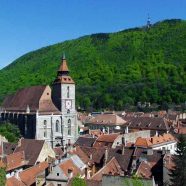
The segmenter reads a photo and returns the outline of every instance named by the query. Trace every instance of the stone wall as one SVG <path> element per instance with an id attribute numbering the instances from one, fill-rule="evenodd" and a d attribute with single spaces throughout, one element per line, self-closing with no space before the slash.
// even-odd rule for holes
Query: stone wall
<path id="1" fill-rule="evenodd" d="M 138 137 L 149 138 L 150 136 L 150 130 L 145 130 L 143 131 L 133 132 L 120 135 L 116 138 L 112 146 L 112 148 L 116 148 L 115 147 L 122 144 L 122 138 L 124 138 L 125 143 L 135 143 L 135 142 Z"/>

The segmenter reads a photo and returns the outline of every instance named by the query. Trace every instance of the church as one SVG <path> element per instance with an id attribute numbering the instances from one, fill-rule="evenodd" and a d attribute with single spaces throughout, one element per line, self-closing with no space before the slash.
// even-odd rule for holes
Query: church
<path id="1" fill-rule="evenodd" d="M 78 136 L 77 113 L 75 107 L 75 83 L 71 77 L 69 71 L 65 57 L 63 57 L 62 62 L 57 73 L 57 75 L 52 85 L 51 89 L 49 85 L 43 86 L 34 86 L 26 88 L 19 90 L 14 94 L 6 97 L 2 105 L 2 111 L 1 116 L 2 120 L 8 122 L 13 123 L 19 127 L 21 134 L 24 138 L 44 140 L 53 147 L 58 146 L 67 146 L 73 144 L 76 140 Z"/>

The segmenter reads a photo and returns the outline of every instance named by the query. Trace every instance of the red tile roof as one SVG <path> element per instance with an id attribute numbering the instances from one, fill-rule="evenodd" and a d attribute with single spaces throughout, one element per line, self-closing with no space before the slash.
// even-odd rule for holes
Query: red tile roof
<path id="1" fill-rule="evenodd" d="M 29 105 L 30 109 L 33 110 L 37 110 L 39 107 L 39 101 L 46 87 L 47 86 L 33 86 L 31 87 L 25 88 L 18 91 L 13 95 L 9 96 L 6 97 L 2 105 L 2 109 L 3 108 L 7 110 L 11 110 L 13 111 L 17 110 L 22 111 L 26 111 L 27 106 Z"/>
<path id="2" fill-rule="evenodd" d="M 78 175 L 79 173 L 81 176 L 82 173 L 80 169 L 73 163 L 72 159 L 66 159 L 68 160 L 64 160 L 59 166 L 67 177 L 69 177 L 68 171 L 71 170 L 73 174 L 73 177 Z"/>
<path id="3" fill-rule="evenodd" d="M 19 90 L 14 94 L 6 97 L 2 105 L 3 110 L 9 111 L 26 112 L 28 105 L 31 112 L 35 112 L 38 110 L 41 112 L 51 111 L 52 112 L 58 112 L 60 111 L 56 108 L 51 99 L 51 90 L 49 86 L 31 86 L 33 87 L 24 88 L 20 90 Z"/>
<path id="4" fill-rule="evenodd" d="M 43 146 L 45 141 L 43 140 L 27 139 L 20 139 L 19 143 L 14 152 L 17 152 L 24 151 L 25 155 L 25 159 L 28 161 L 28 165 L 35 165 L 36 162 L 38 158 Z"/>
<path id="5" fill-rule="evenodd" d="M 101 181 L 102 180 L 102 176 L 105 175 L 121 175 L 123 173 L 119 164 L 115 158 L 114 156 L 108 163 L 95 174 L 92 176 L 91 180 Z"/>
<path id="6" fill-rule="evenodd" d="M 103 134 L 98 137 L 96 141 L 105 142 L 109 142 L 113 143 L 116 138 L 121 134 L 118 133 L 113 133 L 109 134 Z"/>
<path id="7" fill-rule="evenodd" d="M 89 157 L 81 148 L 77 146 L 78 147 L 76 147 L 70 152 L 68 153 L 72 154 L 76 154 L 86 165 L 89 161 Z"/>
<path id="8" fill-rule="evenodd" d="M 136 139 L 135 146 L 144 147 L 152 147 L 154 145 L 162 144 L 166 142 L 176 141 L 176 140 L 172 135 L 168 133 L 164 133 L 163 135 L 156 136 L 149 138 L 142 138 L 140 137 Z"/>
<path id="9" fill-rule="evenodd" d="M 35 183 L 36 179 L 37 176 L 43 172 L 48 168 L 48 163 L 46 162 L 42 162 L 34 166 L 19 173 L 20 180 L 26 185 L 30 185 L 29 186 Z"/>
<path id="10" fill-rule="evenodd" d="M 27 164 L 27 160 L 26 162 L 25 157 L 24 151 L 19 151 L 21 152 L 17 152 L 6 156 L 5 160 L 6 162 L 6 171 L 14 170 L 15 169 L 23 166 Z"/>
<path id="11" fill-rule="evenodd" d="M 52 149 L 54 150 L 54 151 L 57 159 L 61 159 L 64 155 L 64 153 L 61 148 L 62 147 L 56 147 Z"/>
<path id="12" fill-rule="evenodd" d="M 6 180 L 6 184 L 8 184 L 5 186 L 27 186 L 25 184 L 14 176 L 12 177 L 11 177 Z"/>
<path id="13" fill-rule="evenodd" d="M 127 122 L 117 115 L 115 114 L 102 114 L 98 115 L 92 118 L 85 123 L 93 124 L 108 125 L 123 125 L 127 123 Z"/>
<path id="14" fill-rule="evenodd" d="M 111 134 L 103 134 L 98 137 L 93 146 L 94 147 L 102 147 L 107 146 L 111 147 L 114 141 L 120 134 L 118 133 L 113 133 Z"/>
<path id="15" fill-rule="evenodd" d="M 136 176 L 137 175 L 140 177 L 150 179 L 152 177 L 152 173 L 151 170 L 154 165 L 153 163 L 142 161 L 144 162 L 141 162 L 136 172 Z"/>

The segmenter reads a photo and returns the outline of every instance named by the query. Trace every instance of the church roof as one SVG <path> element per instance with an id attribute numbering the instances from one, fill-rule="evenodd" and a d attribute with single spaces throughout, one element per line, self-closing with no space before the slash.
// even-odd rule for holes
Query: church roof
<path id="1" fill-rule="evenodd" d="M 69 71 L 65 57 L 64 59 L 63 57 L 62 62 L 60 66 L 58 71 L 61 72 L 69 72 Z"/>
<path id="2" fill-rule="evenodd" d="M 58 76 L 56 80 L 55 79 L 54 83 L 58 83 L 69 84 L 74 84 L 74 83 L 73 79 L 69 76 L 65 75 L 66 76 Z"/>
<path id="3" fill-rule="evenodd" d="M 2 107 L 4 110 L 9 111 L 26 112 L 26 111 L 28 108 L 29 107 L 30 112 L 36 112 L 37 110 L 41 112 L 59 112 L 57 108 L 54 105 L 51 99 L 51 90 L 49 86 L 45 86 L 39 85 L 41 86 L 34 86 L 22 89 L 17 91 L 15 94 L 7 96 L 3 102 Z"/>
<path id="4" fill-rule="evenodd" d="M 47 86 L 33 86 L 31 87 L 25 88 L 17 91 L 15 94 L 7 96 L 4 101 L 2 105 L 3 108 L 7 110 L 18 110 L 19 108 L 20 112 L 22 110 L 24 110 L 24 112 L 29 104 L 30 109 L 33 110 L 37 110 L 39 107 L 39 102 L 40 98 L 44 91 L 46 87 Z"/>
<path id="5" fill-rule="evenodd" d="M 58 71 L 57 76 L 54 82 L 55 85 L 55 83 L 68 84 L 74 84 L 74 82 L 72 78 L 71 78 L 69 74 L 69 70 L 67 64 L 66 58 L 64 57 L 63 56 L 61 64 Z"/>

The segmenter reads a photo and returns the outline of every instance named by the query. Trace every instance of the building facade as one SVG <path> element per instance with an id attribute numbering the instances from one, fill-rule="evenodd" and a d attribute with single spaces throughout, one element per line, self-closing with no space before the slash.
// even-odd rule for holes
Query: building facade
<path id="1" fill-rule="evenodd" d="M 47 142 L 53 147 L 58 146 L 66 146 L 74 143 L 78 137 L 77 114 L 75 107 L 75 84 L 72 78 L 70 76 L 66 60 L 63 56 L 62 62 L 58 71 L 57 76 L 52 85 L 52 90 L 49 85 L 43 86 L 35 86 L 26 88 L 19 90 L 13 95 L 7 96 L 4 101 L 2 105 L 2 111 L 1 116 L 3 121 L 7 121 L 16 124 L 20 128 L 21 134 L 24 138 L 43 140 L 43 139 Z"/>

